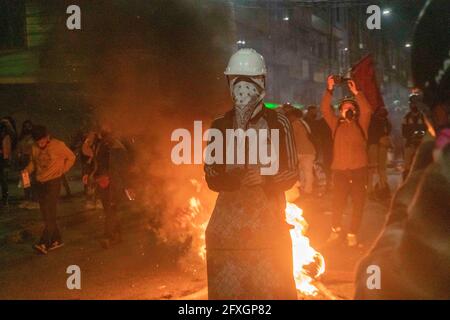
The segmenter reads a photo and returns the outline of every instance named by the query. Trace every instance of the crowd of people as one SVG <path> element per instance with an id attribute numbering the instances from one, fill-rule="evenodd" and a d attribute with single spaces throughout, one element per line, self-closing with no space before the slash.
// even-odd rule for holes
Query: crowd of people
<path id="1" fill-rule="evenodd" d="M 367 192 L 373 197 L 380 199 L 390 198 L 387 169 L 387 152 L 391 145 L 392 126 L 386 106 L 372 106 L 352 79 L 334 75 L 328 76 L 320 108 L 322 118 L 318 118 L 318 107 L 311 105 L 306 108 L 306 113 L 287 103 L 276 111 L 264 107 L 263 99 L 266 92 L 267 71 L 263 56 L 253 49 L 243 48 L 232 55 L 225 72 L 234 108 L 212 121 L 212 128 L 224 133 L 228 130 L 278 130 L 280 136 L 278 152 L 279 171 L 273 176 L 263 176 L 257 169 L 265 164 L 212 162 L 204 165 L 206 182 L 212 191 L 219 192 L 206 232 L 206 244 L 209 298 L 225 300 L 234 299 L 296 299 L 295 286 L 291 274 L 293 266 L 288 227 L 283 225 L 286 194 L 300 186 L 302 198 L 314 197 L 314 181 L 317 177 L 316 167 L 322 167 L 331 193 L 332 223 L 328 242 L 344 238 L 349 247 L 361 247 L 358 235 L 364 215 Z M 385 226 L 373 247 L 358 267 L 355 297 L 359 299 L 448 299 L 450 290 L 449 272 L 450 268 L 450 202 L 450 127 L 448 115 L 450 74 L 448 68 L 449 37 L 440 38 L 440 52 L 428 44 L 431 29 L 434 35 L 449 35 L 444 21 L 448 21 L 448 13 L 441 13 L 442 1 L 430 1 L 418 23 L 413 50 L 413 71 L 415 83 L 424 95 L 414 93 L 409 98 L 409 112 L 404 116 L 401 131 L 404 142 L 404 159 L 403 180 L 391 198 Z M 382 271 L 383 286 L 374 291 L 368 284 L 368 267 L 377 266 Z M 338 108 L 331 106 L 337 84 L 345 86 L 352 95 L 339 98 Z M 349 227 L 343 225 L 343 213 L 350 197 L 352 207 Z M 262 142 L 270 145 L 274 142 L 267 139 Z M 266 230 L 271 230 L 269 238 Z M 374 176 L 378 176 L 376 185 Z"/>
<path id="2" fill-rule="evenodd" d="M 279 130 L 278 171 L 274 176 L 261 176 L 260 171 L 261 164 L 206 163 L 204 169 L 206 182 L 211 190 L 219 193 L 206 233 L 208 292 L 210 299 L 296 299 L 295 285 L 292 276 L 292 249 L 289 228 L 282 217 L 286 204 L 285 192 L 293 187 L 300 188 L 300 196 L 304 199 L 322 196 L 316 190 L 320 168 L 326 181 L 326 190 L 330 192 L 332 205 L 332 223 L 328 242 L 344 239 L 349 247 L 360 247 L 359 234 L 367 196 L 383 201 L 391 197 L 387 171 L 387 157 L 393 129 L 387 108 L 383 106 L 372 107 L 353 79 L 338 81 L 335 75 L 328 76 L 320 107 L 311 104 L 302 111 L 287 103 L 276 111 L 264 107 L 267 72 L 263 57 L 254 50 L 247 48 L 238 51 L 232 56 L 225 71 L 234 107 L 213 122 L 211 127 L 224 133 L 229 129 L 275 129 Z M 431 70 L 422 82 L 416 72 L 416 80 L 425 95 L 414 93 L 409 98 L 409 112 L 404 116 L 401 131 L 404 142 L 403 182 L 393 195 L 386 225 L 375 245 L 361 264 L 358 272 L 356 298 L 418 298 L 448 297 L 450 285 L 448 275 L 450 263 L 449 233 L 450 129 L 448 114 L 448 71 Z M 57 206 L 61 185 L 66 185 L 66 193 L 71 195 L 66 176 L 79 154 L 82 166 L 82 178 L 88 209 L 102 207 L 105 213 L 104 236 L 101 243 L 105 249 L 121 241 L 118 205 L 123 198 L 135 199 L 129 184 L 129 149 L 113 132 L 111 125 L 106 122 L 93 126 L 81 138 L 75 152 L 63 142 L 51 136 L 46 127 L 24 120 L 19 135 L 13 118 L 4 116 L 0 121 L 0 181 L 3 207 L 9 206 L 8 172 L 11 167 L 20 172 L 20 182 L 24 190 L 22 208 L 40 208 L 45 226 L 42 236 L 33 248 L 43 255 L 64 245 L 57 222 Z M 388 275 L 384 291 L 369 291 L 366 286 L 365 267 L 372 264 L 381 265 Z M 338 98 L 338 106 L 334 109 L 332 102 L 336 87 L 343 84 L 351 95 Z M 343 226 L 343 214 L 350 197 L 352 207 L 349 227 Z M 436 56 L 430 51 L 430 60 L 444 61 L 447 57 Z M 427 24 L 439 29 L 443 26 L 428 19 Z M 443 77 L 433 87 L 428 84 L 439 79 L 435 74 Z M 427 116 L 426 110 L 434 110 L 433 117 Z M 416 264 L 424 256 L 426 261 Z"/>
<path id="3" fill-rule="evenodd" d="M 298 165 L 302 183 L 297 183 L 303 199 L 319 197 L 328 192 L 332 193 L 334 207 L 333 226 L 329 241 L 341 237 L 341 220 L 348 196 L 352 199 L 353 213 L 351 226 L 346 236 L 349 246 L 358 245 L 356 236 L 361 222 L 366 194 L 383 199 L 389 198 L 389 188 L 386 171 L 387 151 L 391 146 L 390 139 L 391 126 L 386 108 L 381 108 L 372 113 L 372 108 L 358 91 L 353 81 L 349 81 L 348 85 L 353 96 L 340 99 L 337 113 L 330 107 L 335 85 L 333 76 L 329 76 L 321 107 L 310 105 L 302 111 L 287 103 L 277 110 L 285 114 L 291 125 L 296 145 Z M 56 205 L 61 186 L 65 187 L 67 197 L 72 193 L 65 173 L 74 165 L 76 153 L 80 161 L 87 209 L 103 208 L 107 214 L 104 245 L 107 247 L 120 239 L 116 214 L 116 198 L 120 197 L 126 174 L 118 163 L 129 163 L 121 159 L 127 156 L 127 149 L 121 141 L 113 135 L 108 125 L 87 126 L 70 144 L 70 148 L 60 141 L 50 136 L 45 127 L 34 125 L 31 120 L 24 121 L 18 133 L 13 117 L 3 117 L 0 122 L 1 149 L 0 178 L 2 193 L 2 204 L 5 208 L 9 204 L 8 171 L 15 170 L 20 173 L 19 185 L 23 190 L 23 199 L 17 207 L 27 209 L 41 209 L 47 227 L 41 240 L 36 247 L 41 253 L 62 241 L 56 223 Z M 410 99 L 410 111 L 405 115 L 402 130 L 405 140 L 405 172 L 409 170 L 411 160 L 426 130 L 425 117 L 418 109 L 419 97 L 413 94 Z M 318 187 L 319 173 L 325 181 L 325 190 Z M 109 188 L 110 179 L 117 182 L 118 188 Z M 29 181 L 26 186 L 23 181 L 24 174 Z M 375 185 L 374 176 L 379 176 Z"/>
<path id="4" fill-rule="evenodd" d="M 23 192 L 22 200 L 15 204 L 18 208 L 27 209 L 40 209 L 45 226 L 40 239 L 33 247 L 39 254 L 45 254 L 64 245 L 63 239 L 57 223 L 58 200 L 61 195 L 61 186 L 66 190 L 66 197 L 71 197 L 71 189 L 66 175 L 73 166 L 78 156 L 81 165 L 82 179 L 86 201 L 85 209 L 103 208 L 105 212 L 105 227 L 104 236 L 101 240 L 101 245 L 106 248 L 120 241 L 120 226 L 117 216 L 117 204 L 123 197 L 124 192 L 127 198 L 132 199 L 134 195 L 130 188 L 126 188 L 128 175 L 126 171 L 129 162 L 126 158 L 129 151 L 120 140 L 113 135 L 110 126 L 106 123 L 91 126 L 90 130 L 76 137 L 69 147 L 62 141 L 52 137 L 45 126 L 33 124 L 31 120 L 24 121 L 20 133 L 17 132 L 15 120 L 11 117 L 3 117 L 0 121 L 0 179 L 2 195 L 1 210 L 10 207 L 9 181 L 8 172 L 15 171 L 19 176 L 16 181 Z"/>
<path id="5" fill-rule="evenodd" d="M 332 106 L 332 95 L 336 86 L 333 75 L 329 75 L 327 82 L 327 87 L 320 108 L 310 105 L 303 110 L 295 107 L 289 103 L 283 104 L 279 111 L 286 115 L 291 124 L 294 135 L 298 157 L 300 179 L 297 183 L 302 199 L 321 197 L 323 193 L 322 183 L 318 182 L 321 173 L 326 179 L 326 189 L 332 193 L 333 203 L 333 226 L 329 241 L 335 240 L 341 237 L 341 220 L 348 198 L 351 198 L 353 209 L 351 226 L 346 236 L 349 246 L 359 245 L 356 237 L 361 223 L 366 198 L 385 203 L 389 202 L 391 195 L 387 172 L 388 150 L 393 148 L 391 136 L 392 128 L 387 107 L 381 107 L 374 110 L 362 93 L 357 90 L 354 81 L 348 79 L 346 83 L 352 95 L 340 99 L 336 111 Z M 409 96 L 409 111 L 404 115 L 401 130 L 404 143 L 402 180 L 407 177 L 414 157 L 428 129 L 426 116 L 422 111 L 425 107 L 418 92 Z"/>
<path id="6" fill-rule="evenodd" d="M 408 175 L 412 160 L 427 130 L 425 114 L 419 110 L 418 105 L 423 105 L 419 93 L 410 94 L 408 106 L 410 110 L 403 115 L 402 125 L 398 128 L 401 133 L 402 144 L 398 149 L 391 140 L 397 139 L 393 134 L 393 126 L 387 106 L 374 110 L 368 125 L 366 132 L 360 131 L 366 141 L 367 167 L 367 191 L 369 198 L 377 200 L 389 200 L 391 192 L 388 182 L 387 173 L 388 162 L 391 161 L 390 165 L 395 168 L 398 162 L 403 161 L 402 179 Z M 332 168 L 334 137 L 335 133 L 327 123 L 324 116 L 321 116 L 320 110 L 329 110 L 320 108 L 315 105 L 309 105 L 302 110 L 289 103 L 281 105 L 280 111 L 287 115 L 290 120 L 296 134 L 302 182 L 301 186 L 302 196 L 307 197 L 322 195 L 317 175 L 323 173 L 329 189 L 332 185 Z M 338 108 L 342 107 L 345 102 L 352 103 L 351 99 L 347 100 L 343 99 L 339 103 Z M 447 120 L 442 122 L 444 126 L 448 122 L 448 113 L 446 113 L 440 117 Z M 398 159 L 393 158 L 399 151 L 403 155 Z M 390 152 L 392 156 L 388 157 Z"/>

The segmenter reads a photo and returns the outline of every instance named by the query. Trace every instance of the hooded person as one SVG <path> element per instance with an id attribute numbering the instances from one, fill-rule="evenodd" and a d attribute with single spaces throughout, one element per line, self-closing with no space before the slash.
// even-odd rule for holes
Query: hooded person
<path id="1" fill-rule="evenodd" d="M 244 145 L 246 156 L 244 162 L 214 160 L 206 162 L 204 170 L 207 183 L 210 189 L 219 193 L 213 212 L 206 231 L 206 244 L 209 299 L 296 299 L 296 291 L 293 277 L 292 246 L 289 234 L 289 227 L 285 221 L 285 193 L 296 181 L 298 176 L 296 151 L 290 124 L 287 118 L 280 113 L 265 107 L 262 101 L 265 94 L 266 69 L 263 57 L 252 49 L 241 49 L 232 56 L 225 72 L 227 77 L 233 102 L 233 108 L 213 121 L 212 128 L 218 130 L 224 138 L 230 130 L 237 132 L 241 129 L 247 134 L 250 130 L 254 130 L 259 138 L 258 146 L 264 145 L 278 164 L 278 170 L 268 175 L 262 175 L 264 165 L 258 162 L 255 164 L 248 160 L 256 155 L 248 152 L 254 151 L 251 145 Z M 218 152 L 223 151 L 224 159 L 235 151 L 235 138 L 226 141 Z M 263 130 L 277 130 L 278 139 L 263 134 Z M 214 140 L 210 137 L 207 149 Z"/>
<path id="2" fill-rule="evenodd" d="M 355 299 L 450 299 L 450 214 L 450 129 L 434 127 L 427 123 L 428 131 L 419 147 L 413 160 L 410 173 L 403 184 L 396 192 L 393 198 L 385 227 L 373 248 L 361 262 L 356 273 Z M 412 51 L 412 72 L 415 84 L 424 94 L 424 102 L 433 109 L 439 106 L 450 107 L 450 101 L 450 35 L 448 27 L 450 20 L 450 10 L 443 10 L 449 3 L 445 0 L 435 0 L 426 2 L 416 26 Z M 377 265 L 381 273 L 381 286 L 376 290 L 370 290 L 367 285 L 368 281 L 367 267 Z"/>

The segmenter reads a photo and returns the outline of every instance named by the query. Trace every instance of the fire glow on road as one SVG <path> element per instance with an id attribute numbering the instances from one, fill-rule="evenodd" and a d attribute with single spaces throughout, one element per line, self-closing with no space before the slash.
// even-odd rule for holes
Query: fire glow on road
<path id="1" fill-rule="evenodd" d="M 313 279 L 317 278 L 325 272 L 325 262 L 323 256 L 313 248 L 310 244 L 309 238 L 305 235 L 308 228 L 308 224 L 304 218 L 302 209 L 293 204 L 288 202 L 285 209 L 286 215 L 286 222 L 294 226 L 290 231 L 292 241 L 293 259 L 293 273 L 297 290 L 303 294 L 313 296 L 317 295 L 318 290 L 312 283 Z M 312 265 L 314 268 L 305 268 Z"/>
<path id="2" fill-rule="evenodd" d="M 318 288 L 314 285 L 314 280 L 321 276 L 325 271 L 325 262 L 323 256 L 310 245 L 310 241 L 306 234 L 308 228 L 308 224 L 303 215 L 303 210 L 292 203 L 286 202 L 285 216 L 286 222 L 294 227 L 290 232 L 292 242 L 293 274 L 297 289 L 303 296 L 316 296 L 319 292 Z M 209 216 L 198 197 L 193 196 L 189 200 L 187 207 L 185 220 L 182 224 L 189 224 L 193 232 L 192 252 L 204 263 L 206 259 L 205 231 L 209 220 Z M 194 178 L 190 182 L 200 190 L 201 184 Z"/>

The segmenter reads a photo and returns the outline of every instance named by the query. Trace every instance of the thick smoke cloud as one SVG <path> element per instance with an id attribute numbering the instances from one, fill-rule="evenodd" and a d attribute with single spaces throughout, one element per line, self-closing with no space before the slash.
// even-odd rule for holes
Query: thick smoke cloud
<path id="1" fill-rule="evenodd" d="M 169 0 L 97 1 L 49 1 L 47 7 L 61 14 L 69 4 L 79 4 L 82 14 L 82 31 L 70 31 L 64 28 L 66 15 L 60 15 L 59 26 L 49 39 L 47 48 L 41 60 L 47 68 L 46 77 L 63 78 L 79 83 L 80 91 L 85 101 L 94 111 L 96 119 L 109 122 L 117 135 L 134 138 L 137 157 L 135 169 L 140 200 L 146 204 L 150 215 L 164 225 L 170 225 L 170 221 L 177 218 L 179 210 L 188 204 L 189 198 L 197 194 L 191 179 L 202 179 L 202 166 L 176 166 L 171 163 L 170 153 L 174 143 L 170 141 L 171 132 L 177 128 L 186 128 L 193 132 L 193 120 L 204 120 L 204 127 L 209 125 L 212 118 L 230 107 L 230 101 L 223 72 L 230 54 L 232 35 L 226 2 Z M 214 199 L 212 192 L 202 196 L 209 201 Z M 185 235 L 176 235 L 178 230 L 174 230 L 172 237 L 182 239 Z"/>

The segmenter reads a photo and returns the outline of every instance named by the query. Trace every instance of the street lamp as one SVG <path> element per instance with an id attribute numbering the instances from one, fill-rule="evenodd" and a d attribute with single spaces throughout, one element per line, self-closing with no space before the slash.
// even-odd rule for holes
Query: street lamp
<path id="1" fill-rule="evenodd" d="M 406 43 L 405 46 L 406 48 L 410 48 L 411 47 L 411 43 Z"/>
<path id="2" fill-rule="evenodd" d="M 384 9 L 382 12 L 383 15 L 390 15 L 391 14 L 391 10 L 389 9 Z"/>
<path id="3" fill-rule="evenodd" d="M 289 21 L 289 17 L 287 16 L 286 15 L 283 19 L 283 21 Z"/>

